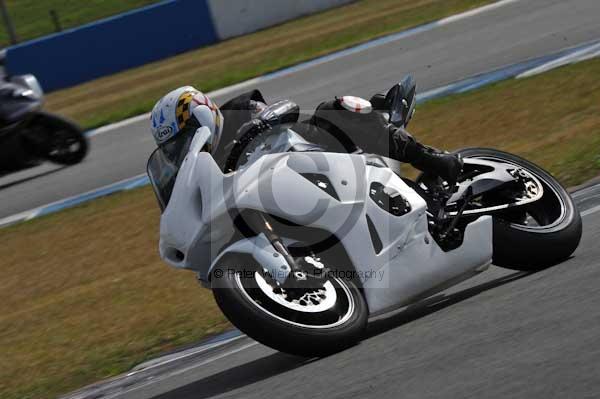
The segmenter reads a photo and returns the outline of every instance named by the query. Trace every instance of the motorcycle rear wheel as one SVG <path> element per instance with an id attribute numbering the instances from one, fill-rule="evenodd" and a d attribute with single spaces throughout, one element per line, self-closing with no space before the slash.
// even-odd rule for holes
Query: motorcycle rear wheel
<path id="1" fill-rule="evenodd" d="M 476 158 L 509 163 L 529 171 L 539 179 L 544 188 L 544 196 L 536 202 L 523 208 L 520 214 L 512 212 L 494 214 L 493 219 L 493 261 L 497 266 L 524 271 L 537 271 L 558 264 L 571 256 L 578 246 L 582 235 L 582 220 L 580 214 L 571 197 L 564 187 L 549 173 L 533 163 L 515 155 L 494 149 L 482 148 L 468 148 L 458 151 L 463 157 Z"/>
<path id="2" fill-rule="evenodd" d="M 226 262 L 221 264 L 212 274 L 212 289 L 217 304 L 228 319 L 240 330 L 255 340 L 280 351 L 301 356 L 313 357 L 323 356 L 343 350 L 359 341 L 366 327 L 368 312 L 366 303 L 359 289 L 351 280 L 335 276 L 328 279 L 323 288 L 307 295 L 305 300 L 301 299 L 293 303 L 280 294 L 274 286 L 269 284 L 257 267 L 248 267 L 248 260 L 231 258 Z M 330 301 L 331 297 L 335 298 L 335 303 Z"/>
<path id="3" fill-rule="evenodd" d="M 48 144 L 44 156 L 48 160 L 55 163 L 65 165 L 73 165 L 81 162 L 85 157 L 89 150 L 89 144 L 80 127 L 74 123 L 66 119 L 50 113 L 43 112 L 39 112 L 32 122 L 36 128 L 41 128 L 46 133 L 48 140 Z"/>

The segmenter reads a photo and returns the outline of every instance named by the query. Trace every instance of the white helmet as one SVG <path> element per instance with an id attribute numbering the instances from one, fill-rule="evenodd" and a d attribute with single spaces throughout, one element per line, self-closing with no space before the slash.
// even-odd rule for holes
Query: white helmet
<path id="1" fill-rule="evenodd" d="M 172 91 L 159 100 L 154 107 L 151 114 L 151 130 L 158 147 L 171 147 L 173 151 L 188 151 L 181 145 L 174 145 L 179 141 L 189 141 L 200 127 L 206 127 L 210 130 L 211 136 L 207 142 L 208 150 L 212 151 L 218 144 L 223 128 L 223 117 L 217 105 L 201 92 L 191 86 L 185 86 Z M 170 154 L 174 155 L 186 155 L 184 154 Z"/>

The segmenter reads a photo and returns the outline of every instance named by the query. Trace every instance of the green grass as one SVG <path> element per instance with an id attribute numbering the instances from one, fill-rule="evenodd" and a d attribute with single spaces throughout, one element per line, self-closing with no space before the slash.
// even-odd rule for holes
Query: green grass
<path id="1" fill-rule="evenodd" d="M 600 116 L 598 105 L 600 101 L 600 82 L 597 78 L 600 73 L 600 58 L 579 64 L 559 69 L 528 79 L 505 81 L 465 95 L 450 96 L 428 103 L 417 115 L 417 120 L 411 128 L 416 136 L 442 148 L 453 148 L 469 146 L 483 146 L 498 148 L 521 155 L 543 166 L 560 179 L 563 184 L 571 186 L 600 174 Z M 454 108 L 454 113 L 448 111 Z"/>
<path id="2" fill-rule="evenodd" d="M 104 378 L 126 371 L 135 364 L 166 350 L 190 343 L 231 327 L 216 306 L 209 291 L 199 288 L 192 273 L 174 270 L 162 263 L 157 254 L 159 212 L 150 187 L 107 197 L 76 208 L 1 230 L 0 307 L 0 395 L 3 399 L 50 398 Z M 600 60 L 592 60 L 527 79 L 505 81 L 483 89 L 426 103 L 418 109 L 410 130 L 423 142 L 448 149 L 470 146 L 487 146 L 506 150 L 523 156 L 550 170 L 566 185 L 575 185 L 600 174 L 600 79 Z"/>
<path id="3" fill-rule="evenodd" d="M 252 34 L 193 51 L 184 54 L 53 93 L 48 96 L 48 106 L 49 110 L 68 116 L 88 128 L 95 127 L 149 111 L 157 100 L 167 92 L 179 86 L 191 84 L 206 92 L 245 80 L 382 36 L 486 4 L 493 0 L 362 0 L 349 5 L 293 21 Z"/>
<path id="4" fill-rule="evenodd" d="M 229 326 L 216 307 L 209 292 L 200 288 L 193 275 L 168 268 L 159 260 L 156 249 L 158 210 L 153 196 L 147 187 L 127 194 L 108 197 L 73 210 L 0 231 L 0 236 L 6 240 L 0 248 L 2 262 L 0 288 L 0 397 L 4 399 L 51 398 L 97 380 L 117 374 L 157 354 L 223 330 Z"/>
<path id="5" fill-rule="evenodd" d="M 18 36 L 19 42 L 43 36 L 55 32 L 55 28 L 50 15 L 50 10 L 56 10 L 63 29 L 73 28 L 103 18 L 147 5 L 155 3 L 161 0 L 6 0 L 7 6 Z M 9 44 L 9 40 L 5 25 L 1 23 L 0 36 L 0 46 L 5 46 Z"/>

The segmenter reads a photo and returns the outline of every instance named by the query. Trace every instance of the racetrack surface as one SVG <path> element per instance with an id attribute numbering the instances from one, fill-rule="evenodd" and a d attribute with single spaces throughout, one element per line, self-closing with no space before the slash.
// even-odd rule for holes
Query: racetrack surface
<path id="1" fill-rule="evenodd" d="M 596 0 L 520 0 L 492 10 L 434 28 L 409 37 L 380 45 L 324 63 L 320 63 L 288 75 L 256 83 L 270 101 L 290 97 L 307 110 L 314 108 L 320 101 L 342 94 L 369 96 L 374 92 L 386 89 L 406 73 L 414 74 L 419 84 L 419 91 L 425 91 L 470 76 L 600 38 L 600 3 Z M 0 178 L 1 218 L 128 178 L 144 172 L 147 158 L 154 146 L 146 121 L 140 121 L 91 137 L 91 154 L 82 164 L 68 168 L 59 168 L 48 164 L 32 169 Z M 237 93 L 233 91 L 215 98 L 220 104 Z"/>
<path id="2" fill-rule="evenodd" d="M 141 371 L 106 384 L 79 392 L 69 398 L 177 399 L 228 398 L 352 398 L 503 398 L 597 398 L 600 391 L 600 291 L 597 286 L 600 279 L 600 184 L 573 194 L 585 220 L 582 243 L 570 260 L 543 271 L 530 274 L 493 267 L 475 278 L 411 307 L 370 320 L 366 338 L 357 345 L 340 353 L 321 359 L 308 359 L 276 352 L 244 336 L 228 340 L 218 347 L 186 354 L 179 354 L 142 366 Z"/>

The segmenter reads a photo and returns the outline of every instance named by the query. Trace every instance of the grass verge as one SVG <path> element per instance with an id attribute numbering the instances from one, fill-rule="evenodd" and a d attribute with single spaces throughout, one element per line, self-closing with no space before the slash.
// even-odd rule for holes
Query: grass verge
<path id="1" fill-rule="evenodd" d="M 556 70 L 527 79 L 505 81 L 465 95 L 451 96 L 427 103 L 416 115 L 416 120 L 411 129 L 415 136 L 440 148 L 478 147 L 493 147 L 520 155 L 541 165 L 555 175 L 565 186 L 572 186 L 600 174 L 600 114 L 597 109 L 600 102 L 600 82 L 597 78 L 600 73 L 600 58 Z"/>
<path id="2" fill-rule="evenodd" d="M 54 33 L 55 28 L 49 11 L 54 10 L 58 15 L 62 28 L 67 29 L 75 27 L 123 12 L 158 2 L 159 0 L 86 0 L 84 5 L 81 1 L 65 0 L 7 0 L 6 2 L 9 13 L 13 21 L 19 41 L 23 41 Z M 3 23 L 0 32 L 0 46 L 8 45 L 9 41 L 7 32 Z"/>
<path id="3" fill-rule="evenodd" d="M 72 118 L 87 128 L 95 127 L 149 111 L 159 97 L 176 87 L 191 84 L 208 91 L 226 86 L 295 64 L 387 34 L 398 31 L 489 3 L 494 0 L 361 0 L 353 4 L 296 20 L 252 34 L 227 41 L 73 87 L 52 93 L 48 97 L 48 109 Z"/>
<path id="4" fill-rule="evenodd" d="M 191 273 L 169 269 L 159 259 L 156 250 L 159 214 L 150 188 L 115 195 L 57 214 L 1 230 L 0 267 L 0 397 L 11 399 L 55 396 L 96 380 L 117 374 L 158 353 L 226 329 L 229 325 L 216 307 L 209 291 L 200 289 Z M 424 142 L 445 148 L 471 146 L 489 146 L 513 152 L 540 164 L 554 173 L 567 185 L 573 185 L 598 174 L 600 170 L 600 80 L 600 60 L 592 60 L 524 80 L 511 80 L 474 92 L 455 96 L 428 103 L 419 108 L 411 130 Z"/>

